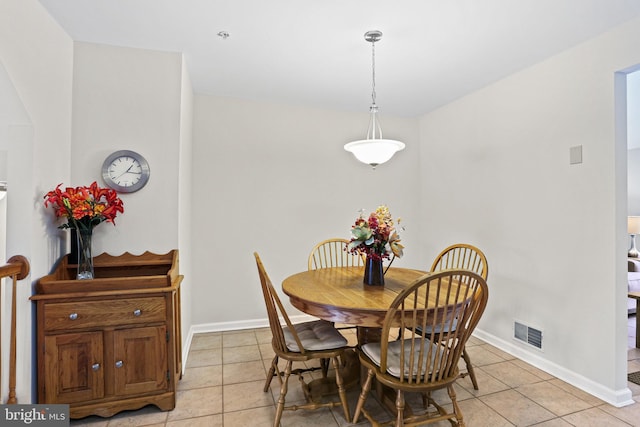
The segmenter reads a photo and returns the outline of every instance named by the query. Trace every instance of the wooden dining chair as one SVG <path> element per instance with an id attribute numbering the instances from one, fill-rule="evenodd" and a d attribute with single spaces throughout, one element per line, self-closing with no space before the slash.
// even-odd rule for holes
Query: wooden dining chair
<path id="1" fill-rule="evenodd" d="M 364 267 L 365 261 L 365 257 L 361 254 L 353 254 L 347 251 L 349 240 L 341 238 L 331 238 L 320 242 L 314 246 L 308 258 L 308 270 L 313 270 L 325 268 L 342 267 Z M 354 326 L 341 326 L 336 329 L 342 330 L 351 329 L 358 329 Z"/>
<path id="2" fill-rule="evenodd" d="M 340 368 L 339 358 L 344 358 L 344 353 L 347 348 L 347 341 L 334 327 L 330 322 L 319 320 L 296 324 L 292 324 L 277 293 L 268 276 L 258 254 L 254 253 L 268 316 L 269 324 L 272 335 L 272 347 L 275 354 L 268 372 L 263 392 L 268 392 L 273 376 L 278 377 L 280 384 L 280 392 L 277 403 L 273 427 L 279 427 L 283 410 L 314 409 L 325 407 L 342 406 L 346 421 L 350 418 L 349 409 Z M 340 401 L 322 401 L 313 395 L 311 386 L 303 380 L 303 373 L 322 368 L 318 367 L 293 369 L 293 362 L 306 362 L 314 359 L 331 361 L 334 368 L 336 384 Z M 291 374 L 298 375 L 307 403 L 285 406 L 285 401 L 288 388 L 288 381 Z M 283 373 L 278 367 L 279 358 L 287 362 Z M 282 327 L 281 320 L 287 325 Z"/>
<path id="3" fill-rule="evenodd" d="M 429 273 L 419 278 L 397 296 L 391 304 L 383 322 L 381 341 L 362 345 L 359 352 L 360 362 L 368 372 L 354 414 L 353 423 L 357 423 L 361 412 L 375 426 L 380 425 L 364 407 L 374 377 L 382 386 L 395 391 L 395 397 L 396 427 L 407 425 L 422 425 L 447 420 L 453 425 L 464 426 L 463 415 L 457 403 L 454 383 L 459 377 L 458 363 L 466 343 L 483 314 L 488 298 L 488 288 L 485 280 L 476 273 L 465 270 L 446 270 L 434 273 Z M 404 392 L 422 392 L 426 412 L 414 414 L 405 404 Z M 440 335 L 421 333 L 403 335 L 397 340 L 389 341 L 390 335 L 397 327 L 423 331 L 429 330 L 441 330 Z M 446 388 L 452 404 L 452 411 L 448 412 L 442 405 L 433 399 L 432 391 Z"/>
<path id="4" fill-rule="evenodd" d="M 447 269 L 466 269 L 477 273 L 486 281 L 488 277 L 488 264 L 485 254 L 478 248 L 472 245 L 461 243 L 456 243 L 442 250 L 435 259 L 430 270 L 431 272 Z M 467 372 L 460 373 L 462 377 L 469 375 L 475 390 L 479 388 L 471 360 L 465 347 L 463 350 L 462 356 L 466 364 Z M 426 333 L 432 333 L 428 329 Z"/>
<path id="5" fill-rule="evenodd" d="M 359 254 L 352 254 L 346 250 L 350 240 L 340 238 L 331 238 L 320 242 L 314 246 L 308 258 L 308 270 L 313 270 L 322 268 L 364 266 L 365 261 L 363 256 Z"/>
<path id="6" fill-rule="evenodd" d="M 456 243 L 442 250 L 434 260 L 430 269 L 431 272 L 447 269 L 463 269 L 472 271 L 480 275 L 486 282 L 488 275 L 488 265 L 485 254 L 479 249 L 472 245 L 461 243 Z M 469 375 L 475 390 L 479 389 L 474 369 L 466 348 L 464 348 L 462 356 L 468 371 L 460 373 L 462 377 Z M 426 334 L 434 333 L 431 329 L 427 329 Z M 436 335 L 440 331 L 435 331 Z"/>

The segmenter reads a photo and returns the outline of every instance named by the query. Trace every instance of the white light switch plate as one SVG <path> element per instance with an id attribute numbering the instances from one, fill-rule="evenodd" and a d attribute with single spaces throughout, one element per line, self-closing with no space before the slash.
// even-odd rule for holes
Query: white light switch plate
<path id="1" fill-rule="evenodd" d="M 582 145 L 571 147 L 570 148 L 570 164 L 578 164 L 582 163 Z"/>

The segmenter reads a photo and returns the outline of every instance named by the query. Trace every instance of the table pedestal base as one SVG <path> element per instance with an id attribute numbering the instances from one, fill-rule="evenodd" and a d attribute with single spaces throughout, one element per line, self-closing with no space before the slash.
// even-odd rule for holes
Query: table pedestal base
<path id="1" fill-rule="evenodd" d="M 343 382 L 344 388 L 347 390 L 359 384 L 360 376 L 360 364 L 358 356 L 354 350 L 347 350 L 344 354 L 343 366 L 339 369 Z M 306 384 L 301 385 L 307 389 L 303 390 L 308 400 L 313 402 L 317 401 L 323 397 L 337 394 L 337 387 L 335 379 L 332 375 L 331 377 L 321 378 L 315 379 Z"/>
<path id="2" fill-rule="evenodd" d="M 381 328 L 377 327 L 363 327 L 359 326 L 357 329 L 357 336 L 358 344 L 361 345 L 372 342 L 381 342 Z"/>

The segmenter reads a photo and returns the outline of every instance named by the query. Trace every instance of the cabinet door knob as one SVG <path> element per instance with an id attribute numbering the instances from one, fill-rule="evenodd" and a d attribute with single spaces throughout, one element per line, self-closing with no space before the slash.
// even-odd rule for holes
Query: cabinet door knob
<path id="1" fill-rule="evenodd" d="M 76 320 L 78 318 L 78 314 L 76 313 L 72 313 L 69 315 L 69 319 L 72 320 Z"/>
<path id="2" fill-rule="evenodd" d="M 116 368 L 121 368 L 123 365 L 123 361 L 121 360 L 118 361 L 117 360 L 115 364 Z"/>
<path id="3" fill-rule="evenodd" d="M 92 365 L 92 370 L 94 371 L 98 371 L 100 368 L 100 364 L 98 363 L 96 363 Z"/>
<path id="4" fill-rule="evenodd" d="M 137 309 L 133 311 L 133 315 L 137 317 L 141 315 L 141 310 L 139 309 Z"/>

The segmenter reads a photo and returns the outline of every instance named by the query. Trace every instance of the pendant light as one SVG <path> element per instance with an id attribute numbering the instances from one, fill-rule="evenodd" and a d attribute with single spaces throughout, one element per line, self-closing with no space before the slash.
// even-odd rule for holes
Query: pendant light
<path id="1" fill-rule="evenodd" d="M 370 165 L 375 169 L 378 165 L 386 162 L 391 159 L 396 152 L 405 149 L 405 144 L 399 141 L 387 139 L 383 139 L 381 127 L 378 118 L 378 107 L 376 103 L 375 78 L 375 42 L 379 41 L 382 36 L 382 32 L 375 30 L 365 32 L 364 39 L 372 44 L 372 103 L 370 107 L 370 120 L 366 138 L 367 139 L 355 141 L 348 143 L 344 146 L 345 150 L 353 153 L 357 160 Z"/>

